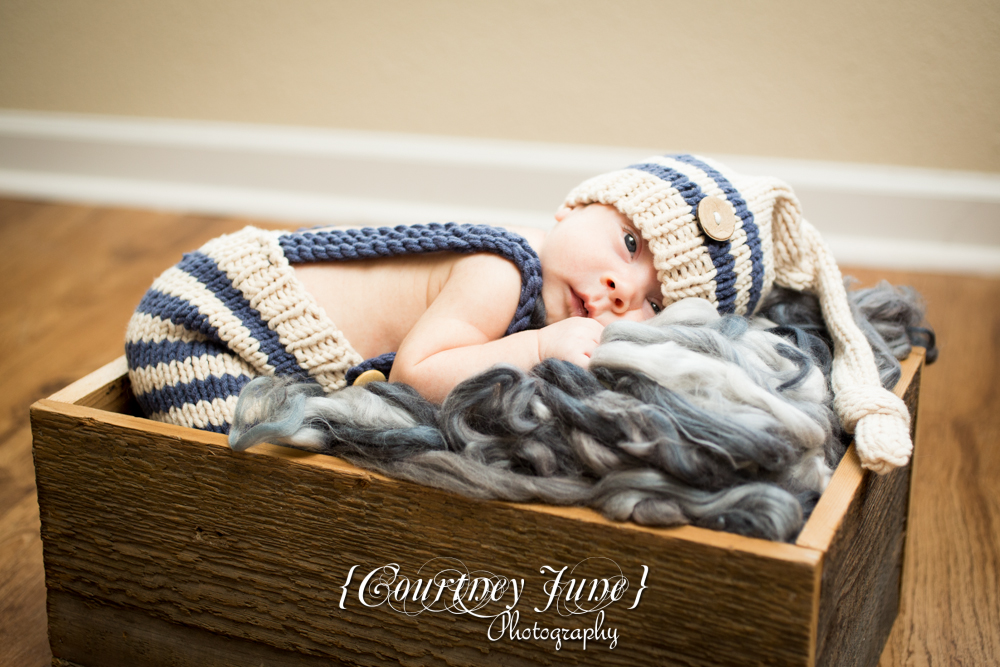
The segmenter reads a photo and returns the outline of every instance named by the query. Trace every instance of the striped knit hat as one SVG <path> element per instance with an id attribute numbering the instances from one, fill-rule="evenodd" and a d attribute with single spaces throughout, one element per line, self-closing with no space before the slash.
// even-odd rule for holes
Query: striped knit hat
<path id="1" fill-rule="evenodd" d="M 656 156 L 637 164 L 589 179 L 570 192 L 564 205 L 570 208 L 596 203 L 614 206 L 634 223 L 652 252 L 666 305 L 686 297 L 704 297 L 721 312 L 751 316 L 774 284 L 817 294 L 835 346 L 832 379 L 835 409 L 846 431 L 854 433 L 857 452 L 864 466 L 881 474 L 908 463 L 912 448 L 908 410 L 901 399 L 882 387 L 872 351 L 853 318 L 839 269 L 817 230 L 802 217 L 799 202 L 787 184 L 770 177 L 745 177 L 707 159 L 689 155 Z"/>

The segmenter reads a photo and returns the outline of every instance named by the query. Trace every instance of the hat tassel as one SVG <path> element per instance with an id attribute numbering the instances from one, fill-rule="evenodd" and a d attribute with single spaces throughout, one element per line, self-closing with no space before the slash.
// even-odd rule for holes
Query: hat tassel
<path id="1" fill-rule="evenodd" d="M 820 300 L 823 315 L 834 342 L 834 358 L 831 379 L 834 396 L 834 408 L 846 431 L 854 434 L 855 447 L 863 466 L 879 474 L 885 474 L 908 463 L 912 452 L 909 412 L 903 400 L 881 385 L 873 352 L 866 338 L 857 325 L 851 313 L 842 277 L 830 250 L 812 225 L 802 219 L 801 228 L 805 240 L 814 251 L 815 288 Z"/>

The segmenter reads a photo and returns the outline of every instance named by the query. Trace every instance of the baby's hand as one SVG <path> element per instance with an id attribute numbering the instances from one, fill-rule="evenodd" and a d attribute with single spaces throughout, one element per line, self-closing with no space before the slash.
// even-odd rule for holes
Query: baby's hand
<path id="1" fill-rule="evenodd" d="M 555 358 L 571 362 L 586 368 L 589 364 L 590 358 L 600 339 L 604 326 L 595 320 L 581 317 L 571 317 L 542 328 L 539 332 L 539 351 L 540 359 Z"/>

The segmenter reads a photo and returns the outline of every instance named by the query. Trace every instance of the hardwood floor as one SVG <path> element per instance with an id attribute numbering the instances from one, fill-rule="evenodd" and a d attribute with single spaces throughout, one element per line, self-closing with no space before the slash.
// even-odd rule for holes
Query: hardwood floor
<path id="1" fill-rule="evenodd" d="M 0 251 L 2 255 L 0 323 L 0 530 L 0 666 L 39 666 L 51 663 L 46 634 L 45 592 L 27 406 L 121 355 L 125 323 L 154 276 L 211 237 L 243 227 L 245 220 L 5 199 L 0 199 Z M 941 360 L 924 371 L 901 609 L 880 665 L 1000 665 L 1000 370 L 1000 279 L 845 269 L 867 285 L 881 278 L 916 287 L 927 299 L 929 321 L 937 329 Z"/>

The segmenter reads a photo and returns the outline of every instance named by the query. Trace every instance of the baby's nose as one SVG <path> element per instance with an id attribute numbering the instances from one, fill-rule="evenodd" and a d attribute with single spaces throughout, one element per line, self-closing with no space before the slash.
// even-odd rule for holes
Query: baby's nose
<path id="1" fill-rule="evenodd" d="M 611 277 L 606 277 L 604 280 L 605 285 L 608 290 L 611 307 L 616 314 L 621 315 L 634 308 L 632 302 L 634 298 L 634 290 L 629 289 L 628 283 Z"/>

